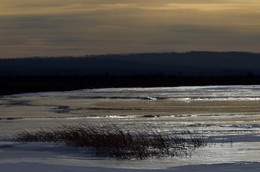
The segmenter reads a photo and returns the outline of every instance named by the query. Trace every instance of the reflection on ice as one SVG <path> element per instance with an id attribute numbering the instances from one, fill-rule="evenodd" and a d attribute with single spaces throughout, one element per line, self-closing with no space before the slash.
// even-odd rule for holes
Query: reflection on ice
<path id="1" fill-rule="evenodd" d="M 260 99 L 260 86 L 256 85 L 251 86 L 202 86 L 180 87 L 168 87 L 146 88 L 118 88 L 96 89 L 87 89 L 74 91 L 62 92 L 33 93 L 22 94 L 18 95 L 8 96 L 7 97 L 19 98 L 20 97 L 36 97 L 40 98 L 53 97 L 58 98 L 60 97 L 74 99 L 107 99 L 133 99 L 154 100 L 175 99 L 179 101 L 233 101 L 237 100 L 241 101 L 245 100 L 252 101 L 250 100 L 259 101 Z"/>
<path id="2" fill-rule="evenodd" d="M 31 93 L 0 97 L 0 139 L 8 138 L 19 131 L 24 130 L 32 130 L 54 128 L 63 125 L 70 125 L 86 123 L 111 122 L 115 122 L 123 126 L 141 123 L 152 123 L 162 127 L 170 126 L 177 128 L 185 128 L 198 131 L 212 138 L 216 138 L 215 142 L 222 143 L 224 135 L 224 145 L 218 144 L 214 147 L 210 147 L 198 149 L 192 158 L 181 158 L 159 161 L 158 164 L 149 162 L 132 162 L 121 163 L 122 167 L 136 166 L 137 168 L 147 163 L 146 165 L 160 168 L 166 164 L 170 167 L 194 164 L 209 164 L 239 162 L 244 161 L 259 162 L 260 158 L 260 86 L 217 86 L 195 87 L 150 88 L 120 88 L 98 89 L 90 89 L 62 92 Z M 17 151 L 17 145 L 13 147 L 0 143 L 0 160 L 4 152 L 6 156 L 12 150 L 14 156 L 25 148 L 23 144 Z M 69 161 L 72 159 L 76 162 L 85 163 L 87 159 L 80 160 L 78 158 L 71 157 L 64 151 L 62 155 Z M 116 161 L 113 163 L 109 160 L 104 160 L 103 163 L 114 165 L 120 163 Z M 49 153 L 54 157 L 58 159 L 54 151 Z M 43 153 L 41 151 L 33 150 L 38 153 Z M 93 162 L 86 162 L 93 166 Z M 27 153 L 23 152 L 28 156 L 33 155 Z M 100 164 L 100 159 L 95 162 Z"/>

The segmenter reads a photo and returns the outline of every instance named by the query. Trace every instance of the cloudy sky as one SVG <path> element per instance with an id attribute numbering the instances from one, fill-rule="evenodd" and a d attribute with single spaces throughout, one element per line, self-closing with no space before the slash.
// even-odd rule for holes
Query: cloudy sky
<path id="1" fill-rule="evenodd" d="M 37 0 L 0 0 L 0 57 L 46 56 L 76 55 L 114 53 L 160 52 L 165 51 L 182 51 L 199 50 L 222 51 L 249 51 L 260 52 L 260 0 L 45 0 L 41 1 Z"/>

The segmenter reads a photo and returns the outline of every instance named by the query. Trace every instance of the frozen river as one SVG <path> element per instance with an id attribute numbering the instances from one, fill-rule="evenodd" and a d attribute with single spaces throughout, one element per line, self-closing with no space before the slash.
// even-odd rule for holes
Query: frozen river
<path id="1" fill-rule="evenodd" d="M 50 169 L 57 166 L 64 171 L 63 165 L 68 166 L 72 166 L 79 170 L 91 167 L 94 172 L 97 167 L 112 170 L 116 168 L 123 169 L 157 169 L 166 170 L 171 168 L 188 167 L 195 164 L 199 169 L 201 165 L 213 165 L 230 163 L 242 169 L 244 164 L 249 169 L 259 171 L 260 164 L 260 86 L 207 86 L 205 87 L 183 87 L 161 88 L 124 88 L 102 89 L 88 89 L 75 91 L 63 92 L 30 93 L 0 97 L 0 165 L 7 169 L 11 169 L 11 164 L 18 164 L 22 166 L 26 169 L 26 165 L 38 164 L 38 168 L 43 164 L 50 166 Z M 101 123 L 110 122 L 119 124 L 117 125 L 128 126 L 135 125 L 140 123 L 157 125 L 161 127 L 166 127 L 170 126 L 177 130 L 183 128 L 200 132 L 205 136 L 212 138 L 213 143 L 209 146 L 197 149 L 190 157 L 176 157 L 172 158 L 143 160 L 122 161 L 107 159 L 96 159 L 85 155 L 83 150 L 68 148 L 62 145 L 42 144 L 20 144 L 11 142 L 10 140 L 14 134 L 22 130 L 31 130 L 55 128 L 64 125 L 74 125 L 92 123 Z M 228 166 L 222 165 L 223 168 Z"/>

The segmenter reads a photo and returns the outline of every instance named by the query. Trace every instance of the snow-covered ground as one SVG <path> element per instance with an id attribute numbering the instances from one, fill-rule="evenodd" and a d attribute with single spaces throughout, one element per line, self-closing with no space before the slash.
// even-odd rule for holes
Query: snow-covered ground
<path id="1" fill-rule="evenodd" d="M 29 93 L 2 97 L 0 99 L 0 171 L 76 171 L 190 171 L 260 171 L 260 86 L 209 86 L 207 87 L 184 87 L 162 88 L 125 88 L 103 89 L 90 89 L 66 92 Z M 73 125 L 113 122 L 123 126 L 129 126 L 140 123 L 149 125 L 150 123 L 167 128 L 195 130 L 212 139 L 212 143 L 205 147 L 196 149 L 191 156 L 158 159 L 140 160 L 118 160 L 93 157 L 87 149 L 69 148 L 63 145 L 35 143 L 25 144 L 11 142 L 12 136 L 22 130 L 31 130 L 55 128 L 63 125 Z"/>

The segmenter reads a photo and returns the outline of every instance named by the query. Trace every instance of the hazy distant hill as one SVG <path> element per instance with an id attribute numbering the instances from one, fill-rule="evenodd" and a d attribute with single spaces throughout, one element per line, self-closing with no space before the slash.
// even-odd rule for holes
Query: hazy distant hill
<path id="1" fill-rule="evenodd" d="M 138 75 L 165 75 L 188 76 L 216 76 L 237 75 L 260 74 L 260 54 L 241 52 L 189 52 L 185 53 L 152 53 L 138 54 L 116 55 L 104 55 L 80 57 L 65 57 L 29 58 L 5 59 L 0 59 L 0 76 L 40 76 L 81 75 L 110 75 L 115 76 Z"/>

